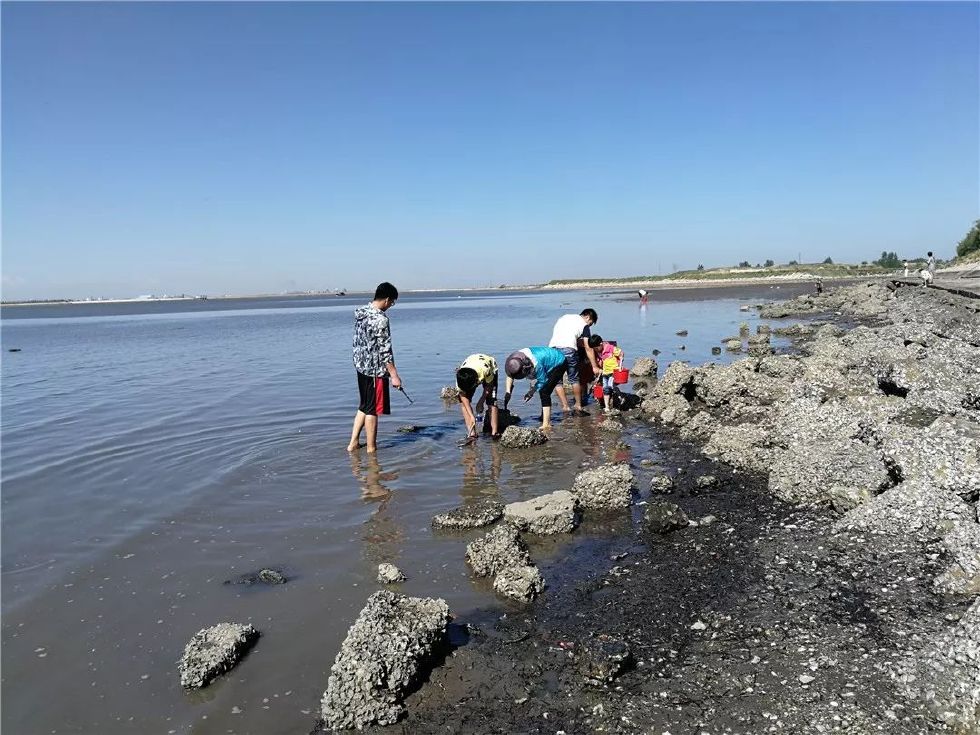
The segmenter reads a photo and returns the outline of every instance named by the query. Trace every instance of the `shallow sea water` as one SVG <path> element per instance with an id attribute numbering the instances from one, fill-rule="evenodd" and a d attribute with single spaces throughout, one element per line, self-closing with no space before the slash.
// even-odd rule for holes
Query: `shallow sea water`
<path id="1" fill-rule="evenodd" d="M 556 317 L 592 305 L 601 315 L 596 331 L 624 347 L 627 364 L 657 347 L 662 371 L 672 359 L 727 361 L 709 352 L 742 321 L 757 322 L 756 312 L 740 312 L 739 305 L 795 295 L 807 285 L 656 292 L 647 308 L 639 307 L 634 293 L 514 292 L 406 294 L 390 312 L 397 363 L 413 405 L 393 391 L 393 416 L 382 418 L 377 458 L 345 452 L 357 400 L 350 355 L 351 311 L 366 299 L 354 297 L 3 308 L 2 371 L 2 730 L 6 733 L 289 733 L 309 731 L 339 645 L 367 597 L 379 587 L 374 579 L 380 561 L 396 563 L 410 578 L 398 591 L 444 597 L 457 617 L 498 602 L 486 582 L 471 580 L 463 560 L 464 545 L 477 535 L 433 532 L 431 516 L 480 496 L 512 501 L 567 487 L 577 470 L 597 463 L 655 455 L 655 435 L 640 429 L 625 452 L 598 426 L 602 416 L 557 420 L 552 443 L 520 452 L 484 440 L 461 450 L 455 444 L 465 434 L 458 407 L 439 400 L 439 387 L 452 383 L 454 367 L 468 354 L 482 350 L 502 360 L 511 350 L 547 342 Z M 186 641 L 200 628 L 224 621 L 251 622 L 263 633 L 258 645 L 236 669 L 199 693 L 183 692 L 175 668 Z M 284 569 L 291 581 L 276 587 L 222 584 L 265 565 Z M 543 568 L 600 528 L 531 548 Z M 540 404 L 519 405 L 515 410 L 533 426 Z M 415 435 L 395 431 L 403 423 L 428 427 Z"/>

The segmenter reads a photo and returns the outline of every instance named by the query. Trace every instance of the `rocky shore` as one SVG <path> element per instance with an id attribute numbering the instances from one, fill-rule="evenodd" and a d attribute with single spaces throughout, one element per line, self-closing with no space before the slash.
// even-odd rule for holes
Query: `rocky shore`
<path id="1" fill-rule="evenodd" d="M 771 354 L 766 340 L 757 339 L 749 357 L 727 366 L 672 363 L 657 382 L 635 382 L 643 407 L 620 417 L 623 440 L 633 448 L 634 504 L 587 514 L 585 522 L 609 528 L 541 568 L 548 589 L 535 603 L 475 613 L 455 622 L 468 632 L 406 702 L 406 717 L 385 732 L 849 732 L 980 732 L 980 521 L 980 302 L 932 290 L 865 284 L 764 307 L 759 315 L 770 320 L 803 315 L 801 326 L 777 320 L 770 327 L 798 340 L 794 354 Z"/>

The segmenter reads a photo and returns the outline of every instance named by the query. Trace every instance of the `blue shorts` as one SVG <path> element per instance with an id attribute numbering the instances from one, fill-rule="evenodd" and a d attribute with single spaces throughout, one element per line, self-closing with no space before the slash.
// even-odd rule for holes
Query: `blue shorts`
<path id="1" fill-rule="evenodd" d="M 578 382 L 579 374 L 579 353 L 577 349 L 567 348 L 561 348 L 561 351 L 564 355 L 566 359 L 567 369 L 567 375 L 570 382 L 574 384 L 574 383 Z"/>

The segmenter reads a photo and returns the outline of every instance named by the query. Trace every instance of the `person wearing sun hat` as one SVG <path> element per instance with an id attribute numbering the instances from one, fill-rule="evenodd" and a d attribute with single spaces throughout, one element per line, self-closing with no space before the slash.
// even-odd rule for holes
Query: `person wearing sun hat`
<path id="1" fill-rule="evenodd" d="M 531 381 L 531 387 L 524 396 L 524 401 L 528 402 L 536 391 L 539 395 L 542 407 L 542 429 L 550 428 L 552 394 L 561 382 L 568 368 L 565 354 L 558 348 L 538 346 L 526 348 L 511 353 L 505 361 L 506 383 L 504 406 L 506 411 L 513 391 L 514 381 L 527 378 Z M 565 413 L 571 411 L 563 394 L 559 394 Z"/>

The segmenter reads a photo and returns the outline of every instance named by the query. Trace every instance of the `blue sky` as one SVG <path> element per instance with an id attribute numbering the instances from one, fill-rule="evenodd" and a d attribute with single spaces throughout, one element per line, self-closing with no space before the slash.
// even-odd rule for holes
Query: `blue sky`
<path id="1" fill-rule="evenodd" d="M 322 288 L 368 289 L 383 279 L 411 288 L 538 282 L 560 277 L 630 275 L 761 260 L 871 260 L 885 249 L 915 256 L 930 248 L 947 257 L 980 211 L 980 7 L 975 3 L 530 4 L 368 3 L 3 3 L 2 10 L 3 297 L 14 298 L 181 292 L 219 294 Z"/>

